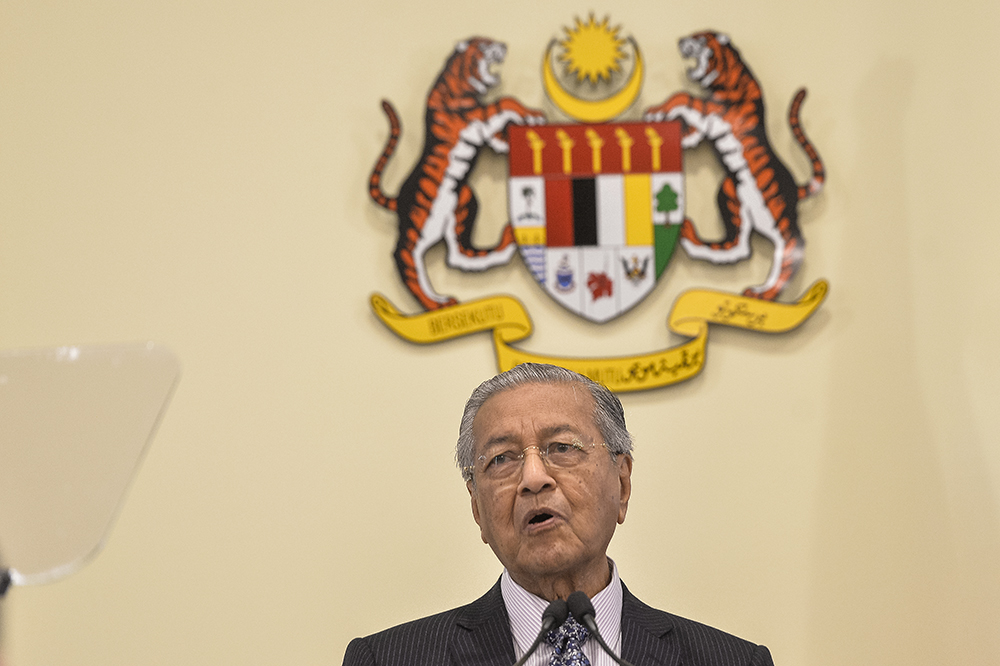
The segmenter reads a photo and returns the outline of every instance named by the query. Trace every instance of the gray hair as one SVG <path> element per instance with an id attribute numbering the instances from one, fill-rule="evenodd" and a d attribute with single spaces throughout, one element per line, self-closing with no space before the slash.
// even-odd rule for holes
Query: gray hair
<path id="1" fill-rule="evenodd" d="M 588 389 L 595 402 L 594 420 L 612 457 L 620 454 L 631 455 L 633 446 L 632 438 L 626 427 L 623 408 L 620 401 L 609 389 L 585 376 L 558 366 L 534 363 L 523 363 L 480 384 L 473 392 L 466 404 L 462 418 L 456 448 L 456 462 L 466 481 L 471 481 L 475 447 L 473 432 L 473 423 L 479 410 L 488 399 L 499 393 L 526 384 L 564 384 L 577 383 Z"/>

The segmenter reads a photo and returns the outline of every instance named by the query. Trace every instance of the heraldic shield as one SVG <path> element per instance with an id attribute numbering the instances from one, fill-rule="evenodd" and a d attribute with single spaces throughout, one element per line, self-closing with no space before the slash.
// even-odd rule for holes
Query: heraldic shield
<path id="1" fill-rule="evenodd" d="M 626 312 L 648 295 L 665 269 L 674 250 L 684 216 L 684 177 L 682 169 L 681 128 L 678 122 L 573 124 L 509 127 L 509 215 L 523 260 L 548 294 L 571 311 L 593 322 L 606 322 Z"/>

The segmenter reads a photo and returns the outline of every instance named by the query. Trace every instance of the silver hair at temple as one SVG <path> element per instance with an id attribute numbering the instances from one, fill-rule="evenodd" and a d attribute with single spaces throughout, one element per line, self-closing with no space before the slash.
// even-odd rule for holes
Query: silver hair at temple
<path id="1" fill-rule="evenodd" d="M 609 389 L 585 376 L 558 366 L 533 363 L 523 363 L 486 381 L 476 388 L 465 405 L 456 448 L 456 462 L 466 482 L 472 480 L 475 444 L 473 433 L 473 422 L 481 406 L 493 395 L 526 384 L 543 384 L 578 383 L 589 390 L 595 402 L 594 420 L 611 455 L 624 454 L 631 455 L 633 445 L 631 436 L 626 427 L 623 408 L 619 400 Z"/>

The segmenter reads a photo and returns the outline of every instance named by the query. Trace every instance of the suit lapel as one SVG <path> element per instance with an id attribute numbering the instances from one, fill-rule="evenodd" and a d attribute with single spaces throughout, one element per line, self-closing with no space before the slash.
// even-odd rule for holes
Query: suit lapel
<path id="1" fill-rule="evenodd" d="M 449 651 L 454 666 L 509 666 L 516 661 L 507 613 L 498 581 L 491 590 L 479 599 L 460 610 L 456 616 Z M 634 596 L 623 583 L 622 630 L 622 658 L 633 664 L 671 666 L 682 666 L 681 649 L 672 633 L 673 623 L 668 614 L 649 607 Z"/>
<path id="2" fill-rule="evenodd" d="M 623 583 L 622 632 L 622 658 L 633 664 L 659 664 L 663 666 L 678 666 L 682 664 L 680 647 L 672 634 L 673 624 L 668 614 L 650 607 L 638 600 Z"/>
<path id="3" fill-rule="evenodd" d="M 449 648 L 453 663 L 457 666 L 509 666 L 516 661 L 514 653 L 509 621 L 498 580 L 491 590 L 479 599 L 460 610 L 456 617 L 456 627 Z"/>

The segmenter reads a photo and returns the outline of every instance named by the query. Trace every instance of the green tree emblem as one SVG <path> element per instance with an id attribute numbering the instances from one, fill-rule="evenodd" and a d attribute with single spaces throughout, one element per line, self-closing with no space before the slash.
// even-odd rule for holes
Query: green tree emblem
<path id="1" fill-rule="evenodd" d="M 678 209 L 678 193 L 671 187 L 669 183 L 665 183 L 661 189 L 656 193 L 656 210 L 659 212 L 668 213 Z"/>

